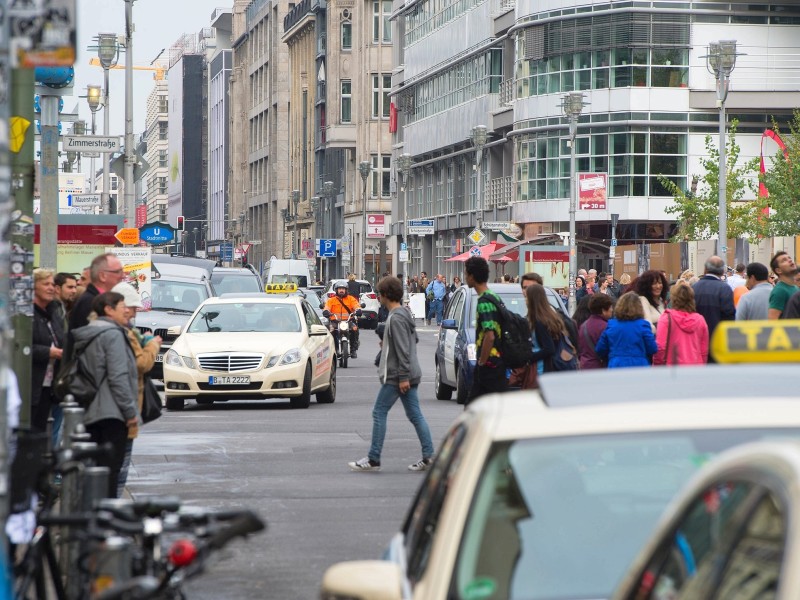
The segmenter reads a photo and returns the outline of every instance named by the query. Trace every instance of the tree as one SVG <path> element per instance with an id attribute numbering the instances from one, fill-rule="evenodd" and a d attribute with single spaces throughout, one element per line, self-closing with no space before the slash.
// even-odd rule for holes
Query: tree
<path id="1" fill-rule="evenodd" d="M 794 236 L 800 234 L 800 110 L 796 109 L 789 124 L 789 134 L 781 134 L 777 123 L 773 121 L 773 129 L 781 138 L 786 146 L 786 155 L 780 150 L 773 156 L 771 165 L 765 174 L 761 175 L 761 180 L 767 187 L 769 197 L 759 199 L 761 209 L 769 208 L 769 215 L 762 213 L 761 222 L 762 229 L 760 233 L 766 237 L 785 236 Z"/>
<path id="2" fill-rule="evenodd" d="M 693 177 L 692 190 L 684 190 L 663 175 L 658 176 L 659 181 L 673 197 L 674 204 L 666 209 L 667 213 L 676 216 L 678 227 L 672 241 L 683 241 L 709 239 L 719 233 L 719 150 L 713 142 L 711 135 L 706 135 L 705 142 L 707 156 L 700 161 L 704 172 Z M 740 150 L 735 138 L 739 121 L 732 120 L 726 142 L 726 191 L 729 238 L 747 237 L 754 239 L 760 232 L 758 203 L 743 200 L 746 192 L 750 191 L 755 195 L 755 182 L 759 159 L 755 158 L 738 167 Z"/>

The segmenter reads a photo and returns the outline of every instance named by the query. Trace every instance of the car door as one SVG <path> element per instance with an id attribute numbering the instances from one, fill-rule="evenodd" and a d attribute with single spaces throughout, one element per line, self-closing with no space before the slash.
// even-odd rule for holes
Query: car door
<path id="1" fill-rule="evenodd" d="M 628 600 L 676 600 L 683 599 L 757 600 L 777 598 L 788 524 L 787 509 L 781 494 L 758 482 L 744 480 L 732 481 L 721 480 L 705 487 L 690 503 L 675 525 L 669 528 L 645 563 L 646 567 L 622 594 L 618 593 L 613 597 Z"/>
<path id="2" fill-rule="evenodd" d="M 447 385 L 455 386 L 457 376 L 455 367 L 457 348 L 457 343 L 463 321 L 463 316 L 465 297 L 463 289 L 459 289 L 448 305 L 444 318 L 456 320 L 457 329 L 442 329 L 444 339 L 443 343 L 444 371 Z"/>
<path id="3" fill-rule="evenodd" d="M 303 315 L 305 323 L 307 338 L 305 343 L 308 349 L 312 367 L 312 389 L 327 382 L 331 365 L 331 359 L 332 353 L 329 341 L 331 336 L 311 336 L 310 333 L 312 325 L 322 325 L 315 312 L 307 302 L 301 302 Z"/>

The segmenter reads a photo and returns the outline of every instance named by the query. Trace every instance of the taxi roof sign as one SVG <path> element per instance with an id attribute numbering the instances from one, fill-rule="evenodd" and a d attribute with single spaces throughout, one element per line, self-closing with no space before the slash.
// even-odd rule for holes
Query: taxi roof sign
<path id="1" fill-rule="evenodd" d="M 794 320 L 725 321 L 720 323 L 713 335 L 710 346 L 712 356 L 719 363 L 773 363 L 800 362 L 800 319 Z"/>
<path id="2" fill-rule="evenodd" d="M 265 292 L 270 293 L 293 293 L 297 291 L 298 287 L 296 283 L 286 282 L 288 283 L 269 283 L 265 285 Z"/>

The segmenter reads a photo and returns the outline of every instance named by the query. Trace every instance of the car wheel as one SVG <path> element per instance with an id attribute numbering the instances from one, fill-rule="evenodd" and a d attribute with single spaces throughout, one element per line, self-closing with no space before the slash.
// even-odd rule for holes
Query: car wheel
<path id="1" fill-rule="evenodd" d="M 450 400 L 452 396 L 453 388 L 448 385 L 443 383 L 441 379 L 441 370 L 440 365 L 437 361 L 436 367 L 435 386 L 435 394 L 437 399 L 442 400 Z"/>
<path id="2" fill-rule="evenodd" d="M 180 411 L 184 409 L 184 399 L 179 397 L 172 397 L 168 396 L 165 398 L 165 402 L 166 408 L 170 411 Z"/>
<path id="3" fill-rule="evenodd" d="M 316 394 L 316 401 L 321 404 L 332 403 L 335 401 L 336 393 L 336 362 L 334 358 L 331 363 L 331 369 L 330 380 L 328 388 Z"/>
<path id="4" fill-rule="evenodd" d="M 456 397 L 457 403 L 462 405 L 466 404 L 467 399 L 469 394 L 469 391 L 466 384 L 465 377 L 462 370 L 457 366 L 457 380 Z"/>
<path id="5" fill-rule="evenodd" d="M 309 407 L 311 398 L 311 366 L 309 362 L 306 367 L 303 383 L 302 392 L 300 396 L 291 398 L 290 403 L 292 408 L 302 408 L 304 409 Z"/>

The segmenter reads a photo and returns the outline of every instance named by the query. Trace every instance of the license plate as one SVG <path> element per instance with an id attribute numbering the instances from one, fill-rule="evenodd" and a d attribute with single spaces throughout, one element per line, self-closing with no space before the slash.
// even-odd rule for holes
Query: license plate
<path id="1" fill-rule="evenodd" d="M 250 384 L 250 376 L 209 376 L 209 385 L 246 385 Z"/>
<path id="2" fill-rule="evenodd" d="M 162 363 L 164 359 L 164 354 L 157 354 L 155 358 L 155 362 L 158 363 Z"/>

